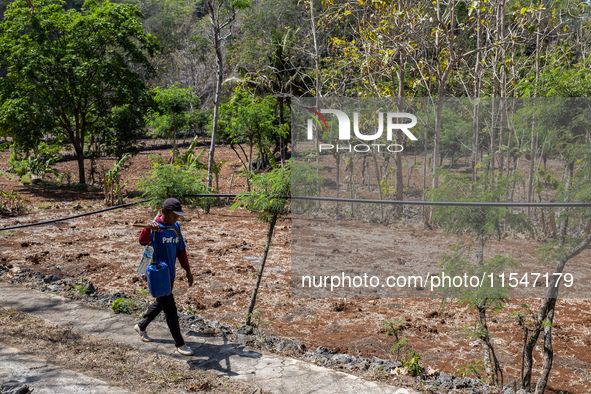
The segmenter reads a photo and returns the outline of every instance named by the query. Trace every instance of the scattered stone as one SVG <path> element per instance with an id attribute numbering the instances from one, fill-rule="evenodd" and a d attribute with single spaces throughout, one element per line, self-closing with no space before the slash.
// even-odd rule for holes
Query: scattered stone
<path id="1" fill-rule="evenodd" d="M 381 371 L 385 373 L 390 373 L 391 371 L 392 370 L 402 366 L 402 363 L 398 362 L 394 362 L 387 360 L 380 359 L 376 357 L 373 357 L 371 362 L 370 371 L 372 370 L 376 370 Z"/>
<path id="2" fill-rule="evenodd" d="M 237 334 L 244 335 L 252 335 L 254 330 L 252 326 L 244 325 L 243 325 L 236 330 Z"/>
<path id="3" fill-rule="evenodd" d="M 278 353 L 283 354 L 296 355 L 303 354 L 306 350 L 306 346 L 302 343 L 294 340 L 286 341 L 280 340 L 275 344 L 275 349 Z"/>
<path id="4" fill-rule="evenodd" d="M 356 363 L 355 364 L 356 367 L 363 371 L 368 370 L 371 364 L 370 360 L 366 358 L 358 358 Z"/>
<path id="5" fill-rule="evenodd" d="M 216 333 L 216 328 L 212 327 L 206 327 L 202 332 L 203 334 L 210 335 L 215 335 Z"/>
<path id="6" fill-rule="evenodd" d="M 391 375 L 398 375 L 396 376 L 404 375 L 408 375 L 408 371 L 407 367 L 401 367 L 393 369 L 390 372 Z"/>
<path id="7" fill-rule="evenodd" d="M 14 276 L 20 274 L 22 272 L 21 268 L 17 267 L 14 267 L 9 269 L 9 274 L 10 276 Z"/>
<path id="8" fill-rule="evenodd" d="M 442 383 L 447 383 L 447 382 L 451 383 L 453 380 L 453 376 L 449 375 L 444 372 L 440 372 L 439 376 L 438 381 Z"/>
<path id="9" fill-rule="evenodd" d="M 482 387 L 483 385 L 482 381 L 478 379 L 471 378 L 467 378 L 465 379 L 470 381 L 470 386 L 473 387 Z M 528 394 L 526 393 L 521 393 L 524 394 Z"/>
<path id="10" fill-rule="evenodd" d="M 356 359 L 354 356 L 351 356 L 347 354 L 337 354 L 332 357 L 332 360 L 338 362 L 342 364 L 346 364 L 355 363 Z"/>
<path id="11" fill-rule="evenodd" d="M 511 387 L 508 385 L 507 385 L 503 387 L 503 394 L 515 394 L 515 390 Z"/>
<path id="12" fill-rule="evenodd" d="M 254 256 L 243 256 L 244 259 L 248 261 L 256 263 L 260 263 L 261 259 L 260 257 Z"/>
<path id="13" fill-rule="evenodd" d="M 203 321 L 205 319 L 197 315 L 193 314 L 191 315 L 187 315 L 181 316 L 181 320 L 182 320 L 190 324 L 191 323 L 199 323 Z"/>
<path id="14" fill-rule="evenodd" d="M 43 278 L 43 282 L 46 283 L 50 283 L 55 282 L 60 280 L 59 276 L 52 274 L 48 275 L 47 275 Z"/>
<path id="15" fill-rule="evenodd" d="M 43 273 L 39 272 L 36 272 L 32 273 L 32 276 L 37 279 L 39 280 L 43 280 L 45 277 L 45 275 Z"/>
<path id="16" fill-rule="evenodd" d="M 455 389 L 462 389 L 467 387 L 466 381 L 464 379 L 457 377 L 453 379 L 453 385 Z"/>
<path id="17" fill-rule="evenodd" d="M 440 388 L 445 389 L 453 389 L 453 381 L 454 377 L 443 372 L 441 372 L 438 379 L 438 382 L 440 382 Z"/>
<path id="18" fill-rule="evenodd" d="M 267 338 L 263 338 L 263 343 L 270 349 L 276 348 L 275 347 L 276 345 L 279 340 L 278 338 L 274 337 L 265 337 Z"/>
<path id="19" fill-rule="evenodd" d="M 331 356 L 335 353 L 333 351 L 325 347 L 321 346 L 319 346 L 316 351 L 317 354 L 322 355 L 329 356 Z"/>
<path id="20" fill-rule="evenodd" d="M 114 300 L 121 298 L 129 298 L 126 294 L 126 293 L 121 292 L 117 292 L 112 295 L 111 299 Z"/>

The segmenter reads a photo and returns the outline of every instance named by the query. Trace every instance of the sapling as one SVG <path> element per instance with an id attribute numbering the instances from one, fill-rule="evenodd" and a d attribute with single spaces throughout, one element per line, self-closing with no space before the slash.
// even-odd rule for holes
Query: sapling
<path id="1" fill-rule="evenodd" d="M 243 207 L 249 211 L 255 213 L 258 221 L 268 224 L 267 239 L 257 276 L 256 282 L 247 311 L 245 324 L 250 326 L 256 301 L 257 294 L 259 289 L 273 235 L 275 226 L 279 217 L 290 212 L 288 201 L 288 197 L 291 193 L 291 159 L 285 166 L 275 169 L 269 173 L 256 175 L 252 178 L 254 191 L 251 193 L 242 193 L 237 196 L 232 208 L 233 211 L 239 207 Z"/>
<path id="2" fill-rule="evenodd" d="M 127 180 L 122 184 L 120 183 L 121 177 L 121 173 L 124 167 L 124 163 L 129 159 L 130 155 L 129 152 L 120 159 L 121 160 L 115 162 L 113 168 L 105 172 L 102 179 L 105 198 L 104 202 L 106 206 L 112 206 L 118 204 L 122 204 L 124 200 L 123 192 L 128 182 Z"/>
<path id="3" fill-rule="evenodd" d="M 395 341 L 389 350 L 393 353 L 396 352 L 397 356 L 397 362 L 400 358 L 401 352 L 404 354 L 412 352 L 412 348 L 409 344 L 409 338 L 400 338 L 400 332 L 404 329 L 406 320 L 402 319 L 393 321 L 385 320 L 384 323 L 387 329 L 384 335 L 390 336 L 394 336 Z"/>
<path id="4" fill-rule="evenodd" d="M 494 237 L 500 240 L 504 226 L 509 226 L 515 230 L 526 230 L 533 233 L 532 227 L 524 214 L 518 214 L 506 207 L 472 206 L 441 206 L 433 211 L 433 220 L 441 225 L 448 232 L 460 235 L 465 234 L 475 235 L 477 243 L 476 267 L 465 256 L 465 248 L 460 247 L 453 254 L 445 256 L 442 264 L 449 275 L 469 272 L 471 276 L 486 273 L 503 272 L 506 267 L 518 263 L 511 258 L 495 255 L 492 259 L 484 260 L 484 247 L 487 240 Z M 435 201 L 492 202 L 499 202 L 503 200 L 514 181 L 519 181 L 521 177 L 519 172 L 504 177 L 499 172 L 487 170 L 486 165 L 493 156 L 487 156 L 477 167 L 481 169 L 476 180 L 472 181 L 470 175 L 443 171 L 438 174 L 442 180 L 441 186 L 430 191 L 430 198 Z M 457 289 L 451 289 L 447 296 L 461 300 L 468 301 L 468 305 L 478 313 L 479 326 L 474 335 L 481 339 L 483 344 L 483 358 L 486 366 L 490 361 L 492 368 L 488 371 L 495 383 L 502 383 L 502 372 L 494 351 L 487 324 L 487 311 L 501 308 L 508 294 L 485 284 L 478 291 Z"/>

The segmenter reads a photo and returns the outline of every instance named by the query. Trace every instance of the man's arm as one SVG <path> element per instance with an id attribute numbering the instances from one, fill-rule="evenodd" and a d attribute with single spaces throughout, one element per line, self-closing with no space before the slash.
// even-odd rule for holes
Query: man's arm
<path id="1" fill-rule="evenodd" d="M 141 245 L 145 245 L 149 244 L 150 240 L 151 231 L 153 230 L 157 231 L 159 229 L 159 225 L 155 222 L 160 219 L 160 214 L 157 214 L 155 218 L 150 222 L 147 224 L 151 226 L 151 228 L 144 228 L 140 233 L 138 238 L 139 242 Z"/>
<path id="2" fill-rule="evenodd" d="M 181 250 L 178 254 L 178 259 L 180 263 L 182 268 L 185 269 L 189 287 L 193 286 L 194 279 L 190 269 L 190 267 L 187 254 L 186 252 L 186 248 Z"/>

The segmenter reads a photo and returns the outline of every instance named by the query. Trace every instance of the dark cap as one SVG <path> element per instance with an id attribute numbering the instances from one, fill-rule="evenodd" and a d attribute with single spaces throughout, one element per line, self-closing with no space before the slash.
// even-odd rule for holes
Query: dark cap
<path id="1" fill-rule="evenodd" d="M 186 213 L 182 211 L 182 209 L 180 201 L 174 198 L 169 198 L 163 202 L 162 207 L 164 209 L 171 211 L 180 216 L 186 216 Z"/>

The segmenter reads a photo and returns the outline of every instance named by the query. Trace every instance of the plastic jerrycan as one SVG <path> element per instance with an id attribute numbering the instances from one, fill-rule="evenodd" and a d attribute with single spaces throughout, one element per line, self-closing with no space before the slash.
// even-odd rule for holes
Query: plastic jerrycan
<path id="1" fill-rule="evenodd" d="M 164 262 L 158 261 L 159 262 L 154 262 L 149 265 L 146 272 L 147 276 L 148 288 L 151 295 L 155 298 L 171 294 L 170 276 L 169 271 L 168 265 Z"/>

